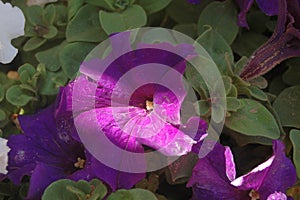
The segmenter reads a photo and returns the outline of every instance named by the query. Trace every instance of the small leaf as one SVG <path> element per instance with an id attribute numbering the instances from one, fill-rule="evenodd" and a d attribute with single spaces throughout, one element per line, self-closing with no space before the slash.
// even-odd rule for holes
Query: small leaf
<path id="1" fill-rule="evenodd" d="M 240 133 L 250 136 L 261 136 L 273 139 L 277 139 L 280 135 L 280 131 L 278 126 L 274 117 L 263 105 L 258 102 L 254 100 L 248 99 L 238 99 L 244 106 L 235 112 L 231 113 L 231 116 L 226 119 L 225 125 L 229 128 Z"/>
<path id="2" fill-rule="evenodd" d="M 5 89 L 3 85 L 0 85 L 0 102 L 4 100 L 5 94 Z"/>
<path id="3" fill-rule="evenodd" d="M 44 17 L 45 21 L 49 24 L 47 25 L 52 25 L 54 22 L 56 15 L 56 9 L 54 5 L 53 4 L 49 4 L 45 9 Z"/>
<path id="4" fill-rule="evenodd" d="M 42 7 L 36 5 L 32 5 L 34 6 L 27 7 L 26 17 L 27 17 L 29 22 L 33 25 L 42 25 L 43 23 L 42 18 L 43 20 L 43 11 Z"/>
<path id="5" fill-rule="evenodd" d="M 25 44 L 23 48 L 24 51 L 31 51 L 36 49 L 43 45 L 47 40 L 48 39 L 37 37 L 33 37 L 29 39 Z"/>
<path id="6" fill-rule="evenodd" d="M 50 39 L 55 37 L 58 33 L 58 31 L 56 27 L 54 26 L 49 26 L 48 28 L 47 26 L 48 32 L 42 36 L 44 37 L 42 38 Z"/>
<path id="7" fill-rule="evenodd" d="M 257 77 L 253 79 L 252 79 L 248 82 L 252 83 L 250 84 L 257 87 L 261 89 L 263 89 L 267 88 L 268 84 L 267 80 L 263 77 L 261 76 Z"/>
<path id="8" fill-rule="evenodd" d="M 210 26 L 206 26 L 207 30 L 202 33 L 196 40 L 199 44 L 201 44 L 204 48 L 210 55 L 222 73 L 225 74 L 226 70 L 227 63 L 225 59 L 225 55 L 227 52 L 230 63 L 233 63 L 234 57 L 233 59 L 233 54 L 230 47 L 223 37 L 215 30 L 211 27 Z"/>
<path id="9" fill-rule="evenodd" d="M 51 200 L 55 199 L 60 200 L 58 199 L 69 200 L 76 200 L 78 199 L 76 195 L 66 189 L 68 185 L 70 186 L 74 186 L 75 184 L 75 182 L 71 180 L 63 179 L 56 181 L 49 185 L 46 189 L 42 197 L 42 200 Z"/>
<path id="10" fill-rule="evenodd" d="M 157 199 L 154 194 L 147 190 L 141 189 L 135 188 L 137 189 L 125 190 L 124 189 L 118 190 L 110 195 L 107 199 L 108 200 L 126 200 L 124 199 L 133 200 L 142 200 L 140 199 L 147 200 L 157 200 Z"/>
<path id="11" fill-rule="evenodd" d="M 25 64 L 23 64 L 20 68 L 19 66 L 18 73 L 20 77 L 20 81 L 23 83 L 27 83 L 30 82 L 30 81 L 32 77 L 35 73 L 36 72 L 35 68 L 31 65 L 27 63 Z"/>
<path id="12" fill-rule="evenodd" d="M 74 17 L 69 23 L 66 30 L 66 38 L 68 42 L 74 42 L 78 41 L 87 42 L 100 42 L 107 38 L 107 36 L 104 32 L 100 26 L 100 24 L 98 14 L 99 10 L 98 8 L 91 5 L 85 5 L 79 9 L 77 13 Z"/>
<path id="13" fill-rule="evenodd" d="M 233 1 L 229 0 L 227 0 L 223 2 L 213 2 L 211 3 L 207 6 L 205 8 L 201 13 L 198 22 L 198 33 L 203 34 L 206 30 L 205 26 L 208 25 L 210 26 L 220 34 L 222 35 L 225 40 L 229 45 L 233 42 L 237 35 L 239 27 L 238 28 L 237 21 L 237 11 L 236 6 Z"/>
<path id="14" fill-rule="evenodd" d="M 234 68 L 234 73 L 238 75 L 240 74 L 243 69 L 246 65 L 248 61 L 248 58 L 246 56 L 242 56 L 240 59 L 240 60 L 237 61 Z"/>
<path id="15" fill-rule="evenodd" d="M 232 97 L 228 97 L 226 98 L 227 108 L 226 106 L 228 112 L 229 111 L 233 111 L 235 112 L 243 106 L 243 105 L 239 100 L 239 99 Z"/>
<path id="16" fill-rule="evenodd" d="M 4 112 L 1 108 L 0 110 L 0 121 L 4 121 L 6 118 L 7 117 L 5 111 Z"/>
<path id="17" fill-rule="evenodd" d="M 67 43 L 68 42 L 64 42 L 56 46 L 51 48 L 44 51 L 41 51 L 36 54 L 35 55 L 35 56 L 40 63 L 44 64 L 46 68 L 50 71 L 57 71 L 61 66 L 59 59 L 59 52 L 64 48 Z"/>
<path id="18" fill-rule="evenodd" d="M 64 72 L 70 79 L 74 78 L 79 69 L 80 64 L 81 64 L 90 51 L 96 46 L 95 44 L 79 42 L 74 42 L 76 43 L 71 43 L 67 45 L 60 51 L 59 55 L 59 59 L 62 66 L 62 68 Z"/>
<path id="19" fill-rule="evenodd" d="M 210 106 L 211 107 L 209 102 L 206 100 L 199 100 L 198 102 L 197 100 L 195 107 L 196 105 L 196 110 L 197 114 L 201 116 L 205 116 L 205 115 L 209 114 L 210 110 Z"/>
<path id="20" fill-rule="evenodd" d="M 131 29 L 138 28 L 143 26 L 146 25 L 147 20 L 147 16 L 144 10 L 141 6 L 137 5 L 131 5 L 133 6 L 128 6 L 126 10 L 125 10 L 121 13 L 111 13 L 104 11 L 101 10 L 99 13 L 99 17 L 101 25 L 106 33 L 108 34 L 112 34 L 112 33 L 125 31 Z"/>
<path id="21" fill-rule="evenodd" d="M 300 178 L 300 130 L 299 130 L 294 129 L 290 131 L 290 139 L 293 145 L 293 160 L 296 167 L 298 177 Z"/>
<path id="22" fill-rule="evenodd" d="M 197 36 L 197 25 L 193 23 L 189 24 L 179 24 L 173 27 L 173 29 L 182 33 L 183 33 L 192 38 L 196 38 Z"/>
<path id="23" fill-rule="evenodd" d="M 115 1 L 116 0 L 100 0 L 102 1 L 96 0 L 86 0 L 86 2 L 92 5 L 98 6 L 110 11 L 114 11 L 115 9 L 114 5 Z"/>
<path id="24" fill-rule="evenodd" d="M 7 90 L 6 97 L 7 101 L 12 104 L 19 107 L 24 106 L 32 100 L 36 99 L 32 96 L 26 93 L 17 85 L 11 87 Z"/>
<path id="25" fill-rule="evenodd" d="M 300 128 L 300 86 L 292 86 L 282 91 L 275 101 L 274 100 L 273 106 L 277 113 L 283 126 L 291 127 Z"/>
<path id="26" fill-rule="evenodd" d="M 68 20 L 70 21 L 75 15 L 82 6 L 83 5 L 85 1 L 83 0 L 69 0 L 68 3 Z"/>
<path id="27" fill-rule="evenodd" d="M 257 99 L 262 101 L 266 101 L 268 100 L 268 96 L 261 90 L 257 87 L 253 86 L 249 86 L 247 87 L 242 87 L 238 88 L 239 93 L 248 95 L 249 97 L 253 97 Z"/>
<path id="28" fill-rule="evenodd" d="M 161 10 L 168 6 L 171 1 L 171 0 L 158 1 L 156 0 L 140 0 L 136 3 L 143 7 L 148 15 L 152 14 Z"/>

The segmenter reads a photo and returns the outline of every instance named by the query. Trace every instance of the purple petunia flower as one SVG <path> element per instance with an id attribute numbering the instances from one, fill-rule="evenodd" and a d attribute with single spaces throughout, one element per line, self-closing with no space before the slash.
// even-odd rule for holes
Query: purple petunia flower
<path id="1" fill-rule="evenodd" d="M 193 4 L 195 5 L 200 3 L 200 0 L 187 0 L 188 3 Z"/>
<path id="2" fill-rule="evenodd" d="M 175 46 L 166 43 L 154 44 L 140 44 L 138 50 L 132 50 L 128 33 L 122 33 L 111 36 L 112 51 L 104 60 L 96 59 L 82 63 L 81 70 L 82 74 L 73 82 L 62 89 L 59 107 L 56 115 L 58 119 L 73 112 L 76 126 L 79 136 L 75 130 L 72 135 L 77 141 L 82 140 L 81 133 L 89 141 L 85 142 L 93 147 L 96 152 L 107 152 L 107 155 L 114 155 L 113 160 L 123 159 L 112 149 L 106 149 L 100 138 L 104 134 L 115 146 L 126 151 L 144 154 L 143 144 L 168 156 L 178 156 L 183 155 L 191 151 L 193 146 L 197 141 L 188 133 L 184 130 L 190 130 L 191 125 L 197 124 L 195 132 L 203 135 L 205 122 L 193 116 L 183 127 L 181 122 L 180 107 L 186 94 L 182 79 L 182 74 L 185 68 L 185 62 L 183 58 L 164 49 L 178 49 L 185 59 L 194 52 L 193 47 L 187 44 L 183 44 Z M 92 166 L 98 169 L 95 172 L 99 178 L 107 183 L 114 189 L 120 187 L 111 181 L 111 177 L 107 173 L 114 175 L 115 171 L 110 172 L 110 168 L 99 162 L 92 162 Z M 160 84 L 168 82 L 174 86 L 172 90 Z M 101 167 L 105 167 L 106 173 L 102 173 Z M 145 165 L 136 161 L 135 165 Z M 105 70 L 100 68 L 109 65 Z M 163 64 L 170 67 L 164 69 Z M 124 172 L 120 172 L 121 177 Z"/>
<path id="3" fill-rule="evenodd" d="M 288 58 L 300 56 L 300 3 L 296 0 L 279 0 L 279 8 L 278 21 L 274 32 L 270 39 L 253 53 L 243 71 L 241 72 L 240 77 L 246 80 L 249 80 L 266 73 L 272 69 L 278 64 L 284 60 L 288 59 Z"/>
<path id="4" fill-rule="evenodd" d="M 219 144 L 217 144 L 213 150 L 204 158 L 200 159 L 194 168 L 192 176 L 187 185 L 189 187 L 193 187 L 194 194 L 192 199 L 206 199 L 221 200 L 225 199 L 238 200 L 251 200 L 255 199 L 268 200 L 283 200 L 288 198 L 285 194 L 286 190 L 296 182 L 297 178 L 295 169 L 291 161 L 285 156 L 283 143 L 279 141 L 273 141 L 273 155 L 266 161 L 255 168 L 250 172 L 240 177 L 236 178 L 236 172 L 234 160 L 232 153 L 229 147 L 225 147 Z"/>
<path id="5" fill-rule="evenodd" d="M 90 166 L 90 162 L 86 157 L 84 148 L 82 144 L 70 137 L 62 127 L 58 131 L 54 117 L 54 106 L 51 106 L 31 116 L 19 116 L 18 118 L 21 127 L 24 133 L 22 134 L 9 136 L 8 145 L 11 149 L 8 155 L 8 172 L 7 176 L 16 184 L 20 183 L 24 175 L 28 175 L 31 176 L 29 189 L 27 198 L 33 200 L 40 199 L 45 188 L 53 181 L 63 178 L 69 178 L 75 180 L 82 179 L 89 180 L 94 177 L 93 173 Z"/>

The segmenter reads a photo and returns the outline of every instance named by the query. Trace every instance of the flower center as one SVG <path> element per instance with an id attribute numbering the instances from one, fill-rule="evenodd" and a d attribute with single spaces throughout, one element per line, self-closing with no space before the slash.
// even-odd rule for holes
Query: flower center
<path id="1" fill-rule="evenodd" d="M 78 168 L 83 169 L 85 164 L 85 160 L 80 158 L 79 156 L 77 159 L 77 161 L 78 162 L 74 163 L 74 167 Z"/>
<path id="2" fill-rule="evenodd" d="M 249 195 L 251 198 L 251 200 L 259 200 L 260 199 L 260 195 L 259 195 L 258 191 L 254 190 L 251 190 L 249 194 Z"/>
<path id="3" fill-rule="evenodd" d="M 154 106 L 153 101 L 146 100 L 146 110 L 149 111 L 153 110 Z"/>

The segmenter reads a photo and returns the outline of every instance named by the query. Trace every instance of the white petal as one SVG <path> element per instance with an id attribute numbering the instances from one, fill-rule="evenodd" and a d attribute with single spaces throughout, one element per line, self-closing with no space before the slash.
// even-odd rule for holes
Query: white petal
<path id="1" fill-rule="evenodd" d="M 4 64 L 8 64 L 8 63 L 12 62 L 12 61 L 15 57 L 17 55 L 18 49 L 11 45 L 11 41 L 7 39 L 2 39 L 0 36 L 0 62 Z"/>
<path id="2" fill-rule="evenodd" d="M 25 19 L 25 18 L 22 11 L 17 7 L 11 7 L 13 6 L 9 3 L 5 3 L 5 4 L 0 0 L 0 37 L 6 37 L 11 40 L 20 36 L 24 35 Z"/>
<path id="3" fill-rule="evenodd" d="M 8 158 L 8 153 L 10 150 L 10 149 L 7 145 L 7 140 L 2 138 L 0 138 L 0 172 L 1 174 L 5 174 L 7 173 L 6 166 L 7 168 Z"/>

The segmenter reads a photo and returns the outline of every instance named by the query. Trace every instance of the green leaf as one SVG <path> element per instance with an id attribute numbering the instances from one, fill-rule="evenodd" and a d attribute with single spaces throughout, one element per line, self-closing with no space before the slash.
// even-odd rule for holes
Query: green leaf
<path id="1" fill-rule="evenodd" d="M 255 50 L 269 39 L 265 36 L 264 35 L 253 32 L 245 32 L 242 34 L 236 39 L 232 45 L 232 48 L 234 52 L 241 56 L 245 56 L 250 57 Z"/>
<path id="2" fill-rule="evenodd" d="M 4 112 L 1 108 L 0 111 L 0 121 L 4 121 L 7 117 L 5 111 Z"/>
<path id="3" fill-rule="evenodd" d="M 91 5 L 86 5 L 82 7 L 81 7 L 77 13 L 74 17 L 69 23 L 66 30 L 66 38 L 68 42 L 74 42 L 78 41 L 87 42 L 100 42 L 106 39 L 108 37 L 107 36 L 104 32 L 100 26 L 100 24 L 98 14 L 99 10 L 98 8 Z"/>
<path id="4" fill-rule="evenodd" d="M 157 1 L 159 0 L 140 0 L 136 3 L 143 7 L 148 15 L 152 14 L 161 10 L 168 6 L 171 1 L 172 0 Z"/>
<path id="5" fill-rule="evenodd" d="M 43 8 L 39 6 L 35 5 L 28 7 L 27 8 L 26 16 L 29 22 L 33 25 L 40 25 L 44 24 L 42 20 L 43 18 Z"/>
<path id="6" fill-rule="evenodd" d="M 110 11 L 114 11 L 115 9 L 114 5 L 115 1 L 116 0 L 100 0 L 102 1 L 96 0 L 86 0 L 86 2 L 92 5 L 98 6 Z"/>
<path id="7" fill-rule="evenodd" d="M 201 116 L 205 116 L 205 115 L 209 114 L 210 110 L 210 103 L 206 100 L 199 100 L 198 102 L 197 100 L 195 107 L 196 105 L 196 110 L 197 114 Z"/>
<path id="8" fill-rule="evenodd" d="M 71 43 L 67 45 L 60 51 L 59 55 L 59 59 L 62 66 L 62 68 L 65 74 L 71 79 L 73 79 L 78 71 L 81 63 L 92 49 L 96 46 L 95 44 L 79 42 L 74 42 L 76 43 Z"/>
<path id="9" fill-rule="evenodd" d="M 185 0 L 172 0 L 172 1 L 166 9 L 166 12 L 168 16 L 169 16 L 178 23 L 180 24 L 184 24 L 197 23 L 197 21 L 201 12 L 206 5 L 212 1 L 213 0 L 201 0 L 201 3 L 197 5 L 193 5 L 189 3 Z"/>
<path id="10" fill-rule="evenodd" d="M 69 0 L 68 3 L 68 20 L 70 21 L 75 15 L 82 6 L 83 5 L 85 1 L 83 0 Z"/>
<path id="11" fill-rule="evenodd" d="M 288 88 L 287 88 L 281 92 L 275 101 L 274 100 L 273 106 L 277 113 L 283 126 L 291 127 L 300 128 L 300 86 L 293 86 Z"/>
<path id="12" fill-rule="evenodd" d="M 245 56 L 243 56 L 239 59 L 241 60 L 239 60 L 235 63 L 234 70 L 233 70 L 235 74 L 239 75 L 242 71 L 246 65 L 248 61 L 248 58 Z"/>
<path id="13" fill-rule="evenodd" d="M 41 51 L 36 54 L 35 55 L 35 56 L 40 63 L 44 64 L 46 68 L 50 71 L 57 71 L 61 66 L 59 59 L 59 52 L 64 48 L 67 43 L 67 42 L 63 41 L 65 42 L 63 42 L 57 46 L 51 48 L 44 51 Z"/>
<path id="14" fill-rule="evenodd" d="M 289 60 L 288 60 L 286 64 L 287 65 L 289 66 L 288 70 L 283 74 L 282 78 L 285 83 L 292 86 L 296 85 L 300 85 L 300 66 L 299 68 L 300 63 L 300 59 L 298 58 L 294 58 Z"/>
<path id="15" fill-rule="evenodd" d="M 292 129 L 290 132 L 290 139 L 293 145 L 293 160 L 296 167 L 298 177 L 300 178 L 300 130 Z"/>
<path id="16" fill-rule="evenodd" d="M 139 189 L 135 188 L 137 189 L 125 190 L 124 189 L 118 190 L 110 195 L 107 199 L 108 200 L 142 200 L 140 199 L 147 200 L 157 200 L 157 199 L 154 194 L 147 190 L 141 189 Z"/>
<path id="17" fill-rule="evenodd" d="M 196 40 L 199 44 L 201 44 L 204 48 L 210 55 L 222 73 L 225 74 L 226 70 L 227 63 L 225 59 L 225 55 L 227 52 L 230 63 L 233 63 L 234 58 L 230 47 L 223 37 L 216 31 L 211 27 L 209 26 L 204 26 L 208 29 L 202 33 Z"/>
<path id="18" fill-rule="evenodd" d="M 267 80 L 263 77 L 262 76 L 258 76 L 260 77 L 257 77 L 253 79 L 249 80 L 249 81 L 251 84 L 252 85 L 257 87 L 261 89 L 263 89 L 267 88 L 268 84 Z"/>
<path id="19" fill-rule="evenodd" d="M 24 51 L 31 51 L 36 49 L 43 45 L 47 40 L 48 39 L 37 37 L 33 37 L 29 39 L 25 44 L 23 48 Z"/>
<path id="20" fill-rule="evenodd" d="M 197 36 L 197 25 L 193 23 L 189 24 L 179 24 L 173 27 L 173 29 L 182 33 L 183 33 L 192 38 L 196 38 Z"/>
<path id="21" fill-rule="evenodd" d="M 25 91 L 21 89 L 18 85 L 15 85 L 11 87 L 7 90 L 6 97 L 7 101 L 12 104 L 19 107 L 24 106 L 32 100 L 36 100 L 35 98 L 27 93 L 25 93 Z"/>
<path id="22" fill-rule="evenodd" d="M 244 106 L 235 112 L 231 113 L 231 116 L 226 119 L 225 125 L 229 128 L 237 132 L 250 136 L 261 136 L 273 139 L 277 139 L 280 135 L 280 131 L 278 126 L 274 117 L 263 105 L 258 102 L 254 100 L 248 99 L 238 99 Z"/>
<path id="23" fill-rule="evenodd" d="M 4 100 L 5 94 L 5 89 L 3 85 L 0 85 L 0 102 Z"/>
<path id="24" fill-rule="evenodd" d="M 49 24 L 47 25 L 52 25 L 54 22 L 56 15 L 56 9 L 55 5 L 51 4 L 49 4 L 45 9 L 44 18 L 47 23 Z"/>
<path id="25" fill-rule="evenodd" d="M 20 77 L 20 81 L 23 83 L 28 83 L 31 79 L 33 75 L 34 75 L 36 71 L 34 67 L 30 64 L 26 63 L 19 67 L 18 72 L 18 73 Z"/>
<path id="26" fill-rule="evenodd" d="M 47 33 L 43 35 L 43 38 L 50 39 L 54 38 L 58 33 L 58 31 L 56 27 L 54 26 L 51 26 L 47 27 L 48 31 Z"/>
<path id="27" fill-rule="evenodd" d="M 46 71 L 46 74 L 41 76 L 39 79 L 38 86 L 39 93 L 43 95 L 55 95 L 58 93 L 59 89 L 60 86 L 64 86 L 68 80 L 68 79 L 65 74 L 61 69 L 60 71 L 56 72 L 54 72 Z"/>
<path id="28" fill-rule="evenodd" d="M 226 107 L 227 109 L 225 110 L 229 111 L 233 111 L 235 112 L 243 106 L 243 104 L 239 101 L 240 100 L 234 97 L 227 97 L 226 100 L 227 107 Z"/>
<path id="29" fill-rule="evenodd" d="M 223 2 L 213 2 L 211 3 L 202 11 L 198 21 L 198 33 L 201 34 L 206 31 L 205 25 L 208 25 L 221 34 L 227 43 L 230 44 L 233 42 L 237 35 L 239 27 L 238 28 L 237 21 L 237 11 L 236 6 L 232 0 L 227 0 Z"/>
<path id="30" fill-rule="evenodd" d="M 99 13 L 99 17 L 101 25 L 102 26 L 104 31 L 108 34 L 125 31 L 131 29 L 138 28 L 143 26 L 146 25 L 147 20 L 147 16 L 144 10 L 141 6 L 137 5 L 131 5 L 133 6 L 128 6 L 126 10 L 125 10 L 121 13 L 111 13 L 104 11 L 101 10 Z"/>
<path id="31" fill-rule="evenodd" d="M 42 200 L 51 200 L 55 199 L 60 200 L 76 200 L 78 199 L 76 195 L 66 189 L 69 184 L 71 186 L 75 185 L 75 182 L 71 180 L 63 179 L 54 182 L 47 187 L 42 197 Z"/>
<path id="32" fill-rule="evenodd" d="M 268 100 L 268 96 L 261 90 L 258 87 L 254 86 L 249 86 L 247 87 L 239 87 L 238 89 L 239 93 L 248 95 L 249 97 L 253 97 L 257 99 L 262 101 L 266 101 Z"/>

